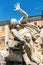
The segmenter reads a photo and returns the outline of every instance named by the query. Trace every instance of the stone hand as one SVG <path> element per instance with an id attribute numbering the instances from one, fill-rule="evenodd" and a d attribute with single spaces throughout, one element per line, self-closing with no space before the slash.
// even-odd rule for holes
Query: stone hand
<path id="1" fill-rule="evenodd" d="M 18 4 L 15 4 L 14 8 L 16 9 L 13 10 L 20 10 L 20 3 L 16 3 Z"/>

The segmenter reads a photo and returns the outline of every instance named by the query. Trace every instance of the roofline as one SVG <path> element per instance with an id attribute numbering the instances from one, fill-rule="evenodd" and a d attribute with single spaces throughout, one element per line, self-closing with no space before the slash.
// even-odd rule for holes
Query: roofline
<path id="1" fill-rule="evenodd" d="M 33 21 L 42 20 L 42 18 L 43 20 L 42 15 L 37 15 L 33 16 L 28 16 L 28 21 Z M 0 26 L 7 25 L 5 24 L 10 24 L 10 20 L 5 20 L 7 21 L 2 21 L 0 22 Z"/>
<path id="2" fill-rule="evenodd" d="M 28 16 L 30 17 L 34 17 L 41 16 L 43 15 L 36 15 L 32 16 Z"/>
<path id="3" fill-rule="evenodd" d="M 10 24 L 10 20 L 5 20 L 7 21 L 2 21 L 0 22 L 0 26 L 7 25 L 5 24 Z"/>
<path id="4" fill-rule="evenodd" d="M 28 17 L 28 21 L 34 21 L 43 20 L 43 19 L 42 15 L 38 15 L 34 16 L 30 16 Z"/>

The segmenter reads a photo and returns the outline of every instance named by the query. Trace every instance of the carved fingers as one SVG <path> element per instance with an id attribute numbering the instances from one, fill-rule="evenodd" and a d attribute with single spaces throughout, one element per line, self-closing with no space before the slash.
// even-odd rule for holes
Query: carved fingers
<path id="1" fill-rule="evenodd" d="M 20 8 L 20 3 L 16 3 L 18 4 L 15 4 L 14 8 L 16 9 L 13 10 L 19 10 Z"/>

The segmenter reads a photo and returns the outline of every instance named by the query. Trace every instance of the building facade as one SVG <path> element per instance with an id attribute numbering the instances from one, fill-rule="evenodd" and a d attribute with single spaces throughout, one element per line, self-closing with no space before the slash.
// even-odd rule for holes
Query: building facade
<path id="1" fill-rule="evenodd" d="M 5 34 L 7 34 L 8 33 L 6 29 L 6 25 L 8 25 L 7 28 L 10 24 L 10 20 L 8 20 L 6 21 L 0 22 L 0 49 L 6 48 L 5 47 L 5 42 L 6 44 L 5 38 Z M 28 17 L 28 22 L 36 25 L 40 27 L 43 27 L 43 16 L 39 15 L 40 16 L 34 16 Z M 9 38 L 13 38 L 12 39 L 14 38 L 12 34 L 9 32 Z M 7 40 L 7 37 L 6 38 Z"/>

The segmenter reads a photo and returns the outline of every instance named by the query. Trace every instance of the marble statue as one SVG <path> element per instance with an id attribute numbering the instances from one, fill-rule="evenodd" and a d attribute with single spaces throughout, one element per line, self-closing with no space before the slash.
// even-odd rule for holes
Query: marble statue
<path id="1" fill-rule="evenodd" d="M 0 53 L 2 53 L 1 55 L 5 57 L 5 56 L 7 57 L 9 55 L 9 49 L 10 47 L 12 48 L 16 46 L 22 51 L 22 56 L 23 56 L 23 58 L 26 64 L 26 65 L 43 65 L 43 28 L 41 29 L 38 28 L 38 26 L 34 25 L 27 22 L 27 19 L 28 19 L 28 14 L 25 11 L 20 8 L 20 3 L 17 3 L 17 4 L 16 3 L 14 7 L 15 7 L 15 10 L 23 14 L 23 17 L 20 20 L 17 21 L 15 18 L 11 19 L 10 24 L 11 24 L 11 28 L 9 27 L 10 28 L 10 31 L 13 35 L 14 36 L 14 39 L 13 40 L 9 39 L 9 37 L 7 36 L 9 33 L 7 33 L 8 32 L 8 30 L 6 30 L 6 28 L 5 28 L 5 33 L 6 33 L 5 38 L 6 39 L 5 44 L 7 44 L 7 49 L 5 50 L 5 53 L 1 52 Z M 8 52 L 8 55 L 6 56 L 6 54 Z M 6 42 L 6 41 L 8 41 Z M 6 27 L 6 26 L 5 26 Z M 8 27 L 8 26 L 7 26 Z M 22 48 L 22 49 L 21 49 Z M 8 49 L 8 50 L 7 50 Z"/>
<path id="2" fill-rule="evenodd" d="M 23 57 L 26 64 L 27 65 L 43 65 L 43 47 L 40 45 L 43 45 L 43 38 L 42 33 L 43 35 L 43 30 L 40 30 L 38 27 L 38 26 L 28 23 L 27 24 L 28 14 L 20 8 L 20 3 L 16 3 L 18 4 L 15 4 L 15 10 L 23 14 L 24 15 L 19 21 L 18 19 L 18 23 L 16 19 L 12 19 L 11 22 L 11 24 L 15 27 L 11 29 L 11 31 L 16 39 L 14 39 L 14 43 L 15 41 L 20 42 L 15 44 L 16 45 L 12 44 L 12 46 L 16 46 L 15 45 L 17 46 L 18 44 L 21 45 L 21 43 L 20 41 L 24 41 L 25 42 L 21 42 L 23 43 L 22 46 L 23 50 L 22 48 L 23 53 Z M 31 55 L 32 56 L 28 55 L 26 55 L 30 52 L 29 51 L 27 52 L 26 53 L 26 48 L 28 49 L 30 49 Z M 25 46 L 29 46 L 28 47 L 25 48 Z M 29 58 L 29 56 L 30 56 L 30 57 Z"/>

